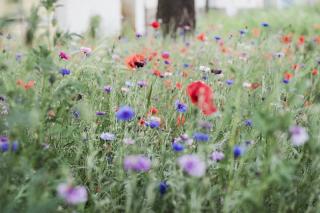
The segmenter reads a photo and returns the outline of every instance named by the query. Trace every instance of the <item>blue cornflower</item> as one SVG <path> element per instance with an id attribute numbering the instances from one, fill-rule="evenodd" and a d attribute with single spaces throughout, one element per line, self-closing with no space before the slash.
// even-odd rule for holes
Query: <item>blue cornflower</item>
<path id="1" fill-rule="evenodd" d="M 184 149 L 184 145 L 180 143 L 175 142 L 175 143 L 172 144 L 172 149 L 176 152 L 182 152 Z"/>
<path id="2" fill-rule="evenodd" d="M 201 132 L 197 132 L 193 134 L 193 139 L 198 142 L 207 142 L 209 139 L 209 135 L 206 134 Z"/>
<path id="3" fill-rule="evenodd" d="M 183 65 L 184 68 L 188 68 L 189 66 L 190 65 L 186 63 L 184 64 Z"/>
<path id="4" fill-rule="evenodd" d="M 131 120 L 135 116 L 135 112 L 134 111 L 131 107 L 127 106 L 123 106 L 116 112 L 116 116 L 117 120 L 123 121 L 127 121 Z"/>
<path id="5" fill-rule="evenodd" d="M 75 109 L 72 113 L 72 115 L 73 115 L 75 119 L 79 119 L 80 117 L 80 112 L 76 110 Z"/>
<path id="6" fill-rule="evenodd" d="M 185 113 L 186 112 L 188 108 L 186 104 L 183 103 L 178 100 L 175 102 L 175 104 L 176 110 L 181 113 Z"/>
<path id="7" fill-rule="evenodd" d="M 111 94 L 112 88 L 112 87 L 108 85 L 109 86 L 104 86 L 104 92 L 109 94 L 110 92 Z"/>
<path id="8" fill-rule="evenodd" d="M 235 80 L 230 79 L 226 80 L 226 84 L 230 86 L 231 85 L 235 82 L 233 81 Z"/>
<path id="9" fill-rule="evenodd" d="M 69 75 L 70 75 L 71 71 L 65 68 L 61 68 L 63 69 L 60 69 L 60 73 L 62 76 Z"/>
<path id="10" fill-rule="evenodd" d="M 234 158 L 237 158 L 243 155 L 244 151 L 244 149 L 240 146 L 236 145 L 233 150 Z"/>
<path id="11" fill-rule="evenodd" d="M 0 150 L 3 152 L 7 152 L 9 149 L 9 142 L 8 138 L 4 136 L 0 136 Z"/>
<path id="12" fill-rule="evenodd" d="M 245 35 L 247 32 L 248 31 L 243 29 L 239 31 L 241 36 Z"/>
<path id="13" fill-rule="evenodd" d="M 151 127 L 149 128 L 155 129 L 153 128 L 158 128 L 160 125 L 159 121 L 153 120 L 151 121 L 150 121 L 148 125 Z"/>
<path id="14" fill-rule="evenodd" d="M 265 22 L 262 22 L 261 25 L 263 27 L 269 27 L 269 24 Z"/>
<path id="15" fill-rule="evenodd" d="M 244 121 L 245 126 L 250 127 L 252 127 L 253 123 L 251 119 L 248 119 Z"/>
<path id="16" fill-rule="evenodd" d="M 169 186 L 166 181 L 162 181 L 164 182 L 160 182 L 159 187 L 159 191 L 161 195 L 164 195 L 167 191 L 169 187 Z"/>
<path id="17" fill-rule="evenodd" d="M 214 39 L 217 41 L 221 40 L 221 37 L 217 35 L 218 36 L 214 36 Z"/>
<path id="18" fill-rule="evenodd" d="M 288 84 L 289 82 L 289 80 L 287 79 L 283 79 L 283 83 Z"/>
<path id="19" fill-rule="evenodd" d="M 11 148 L 12 152 L 17 152 L 19 149 L 19 145 L 18 141 L 14 141 L 12 144 Z"/>

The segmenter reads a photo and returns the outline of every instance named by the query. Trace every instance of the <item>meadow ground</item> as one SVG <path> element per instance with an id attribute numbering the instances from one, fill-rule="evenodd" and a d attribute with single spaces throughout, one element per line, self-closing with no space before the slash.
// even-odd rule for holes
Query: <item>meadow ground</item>
<path id="1" fill-rule="evenodd" d="M 320 88 L 318 71 L 320 64 L 320 8 L 296 8 L 283 11 L 246 11 L 233 18 L 225 17 L 217 12 L 201 17 L 194 37 L 180 35 L 176 40 L 162 38 L 155 29 L 146 37 L 124 36 L 119 39 L 93 40 L 86 38 L 59 40 L 48 50 L 46 38 L 39 38 L 33 48 L 21 45 L 21 40 L 14 36 L 1 35 L 0 72 L 0 194 L 0 212 L 271 212 L 318 212 L 320 208 L 320 131 Z"/>

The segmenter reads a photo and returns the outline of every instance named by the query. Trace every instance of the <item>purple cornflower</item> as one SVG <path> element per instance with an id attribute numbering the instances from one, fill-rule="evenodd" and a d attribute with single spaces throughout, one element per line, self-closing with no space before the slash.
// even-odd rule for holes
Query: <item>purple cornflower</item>
<path id="1" fill-rule="evenodd" d="M 197 155 L 191 154 L 189 155 L 185 155 L 178 158 L 178 163 L 181 168 L 187 173 L 191 176 L 200 177 L 204 175 L 206 170 L 206 167 L 205 162 L 200 159 Z"/>
<path id="2" fill-rule="evenodd" d="M 184 145 L 180 143 L 176 142 L 175 141 L 172 145 L 172 149 L 176 152 L 182 152 L 184 149 Z"/>
<path id="3" fill-rule="evenodd" d="M 100 136 L 101 139 L 105 141 L 111 141 L 115 140 L 115 135 L 111 133 L 107 132 L 105 133 L 104 131 Z"/>
<path id="4" fill-rule="evenodd" d="M 148 125 L 151 129 L 158 128 L 160 126 L 160 122 L 156 120 L 151 120 L 148 124 Z"/>
<path id="5" fill-rule="evenodd" d="M 116 116 L 117 120 L 122 121 L 128 121 L 133 119 L 135 115 L 135 113 L 133 109 L 131 107 L 127 106 L 122 106 L 122 108 L 121 106 L 117 112 L 116 111 Z"/>
<path id="6" fill-rule="evenodd" d="M 112 88 L 112 87 L 108 85 L 109 86 L 104 86 L 104 92 L 109 94 L 110 92 L 111 94 Z"/>
<path id="7" fill-rule="evenodd" d="M 244 125 L 248 127 L 252 127 L 253 123 L 251 119 L 248 119 L 244 121 Z"/>
<path id="8" fill-rule="evenodd" d="M 193 134 L 193 139 L 198 142 L 205 142 L 209 141 L 209 135 L 206 134 L 201 132 L 197 132 Z"/>
<path id="9" fill-rule="evenodd" d="M 3 152 L 7 152 L 9 149 L 9 142 L 8 138 L 4 136 L 0 136 L 0 150 Z"/>
<path id="10" fill-rule="evenodd" d="M 162 181 L 161 183 L 160 181 L 159 187 L 159 191 L 161 195 L 164 195 L 167 191 L 169 187 L 169 186 L 166 181 Z"/>
<path id="11" fill-rule="evenodd" d="M 81 203 L 85 203 L 87 201 L 88 197 L 86 189 L 84 186 L 76 186 L 74 187 L 70 185 L 67 183 L 62 183 L 58 185 L 57 190 L 59 197 L 63 198 L 68 204 L 72 204 L 73 205 Z"/>
<path id="12" fill-rule="evenodd" d="M 17 62 L 21 62 L 23 55 L 22 53 L 16 53 L 16 54 L 15 58 Z"/>
<path id="13" fill-rule="evenodd" d="M 266 22 L 262 22 L 261 25 L 263 27 L 269 27 L 269 24 Z"/>
<path id="14" fill-rule="evenodd" d="M 71 71 L 65 68 L 61 68 L 63 69 L 60 69 L 60 73 L 62 76 L 69 75 L 70 75 Z"/>
<path id="15" fill-rule="evenodd" d="M 228 79 L 227 81 L 226 79 L 226 84 L 230 86 L 233 84 L 234 84 L 234 80 L 230 79 Z"/>
<path id="16" fill-rule="evenodd" d="M 213 125 L 213 124 L 207 121 L 200 121 L 199 123 L 199 127 L 201 127 L 201 128 L 209 130 L 212 129 Z"/>
<path id="17" fill-rule="evenodd" d="M 304 144 L 309 140 L 309 136 L 305 128 L 295 125 L 290 127 L 289 131 L 291 135 L 291 143 L 295 146 L 300 146 Z"/>
<path id="18" fill-rule="evenodd" d="M 131 156 L 126 156 L 124 160 L 124 169 L 127 171 L 146 172 L 149 171 L 151 167 L 151 160 L 148 158 L 144 156 L 140 155 L 129 155 Z"/>
<path id="19" fill-rule="evenodd" d="M 147 86 L 147 82 L 143 80 L 139 81 L 138 80 L 137 85 L 141 88 L 146 87 Z"/>
<path id="20" fill-rule="evenodd" d="M 185 113 L 188 109 L 187 105 L 183 103 L 178 100 L 175 102 L 175 104 L 176 110 L 181 113 Z"/>
<path id="21" fill-rule="evenodd" d="M 224 153 L 219 151 L 214 151 L 213 153 L 212 151 L 211 158 L 212 160 L 218 162 L 224 159 Z"/>
<path id="22" fill-rule="evenodd" d="M 97 111 L 96 114 L 98 116 L 102 116 L 106 114 L 106 112 L 101 111 Z"/>

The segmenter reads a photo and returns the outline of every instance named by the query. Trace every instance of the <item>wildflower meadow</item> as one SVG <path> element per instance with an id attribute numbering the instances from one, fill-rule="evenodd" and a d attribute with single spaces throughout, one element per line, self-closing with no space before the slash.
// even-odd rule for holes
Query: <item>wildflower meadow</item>
<path id="1" fill-rule="evenodd" d="M 199 17 L 196 31 L 191 35 L 180 29 L 176 38 L 164 37 L 159 29 L 161 22 L 150 22 L 148 35 L 137 35 L 130 33 L 114 38 L 91 38 L 85 35 L 60 37 L 38 36 L 31 47 L 23 43 L 23 39 L 7 31 L 0 33 L 0 212 L 221 212 L 319 212 L 320 206 L 320 73 L 320 8 L 298 7 L 284 12 L 273 10 L 260 11 L 256 10 L 243 12 L 234 17 L 227 17 L 216 11 Z"/>

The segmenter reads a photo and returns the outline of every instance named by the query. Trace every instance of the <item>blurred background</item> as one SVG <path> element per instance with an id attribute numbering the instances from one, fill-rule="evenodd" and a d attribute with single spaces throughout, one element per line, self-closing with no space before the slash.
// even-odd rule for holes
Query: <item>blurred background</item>
<path id="1" fill-rule="evenodd" d="M 158 0 L 4 0 L 0 0 L 0 30 L 14 32 L 23 35 L 29 29 L 31 35 L 37 28 L 45 27 L 52 22 L 52 29 L 45 29 L 50 33 L 56 33 L 56 29 L 62 32 L 76 33 L 77 34 L 90 33 L 94 36 L 99 35 L 116 36 L 127 30 L 140 34 L 144 34 L 148 33 L 148 26 L 155 20 L 161 21 L 161 17 L 157 17 L 158 4 Z M 279 9 L 284 11 L 290 7 L 295 7 L 305 5 L 313 6 L 319 4 L 320 0 L 190 0 L 174 0 L 165 4 L 175 4 L 180 1 L 189 2 L 193 1 L 196 17 L 201 16 L 202 14 L 218 12 L 226 14 L 228 16 L 234 16 L 243 11 L 255 9 L 275 10 Z M 163 1 L 165 3 L 167 0 L 159 0 L 159 2 Z"/>

